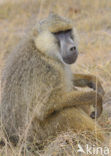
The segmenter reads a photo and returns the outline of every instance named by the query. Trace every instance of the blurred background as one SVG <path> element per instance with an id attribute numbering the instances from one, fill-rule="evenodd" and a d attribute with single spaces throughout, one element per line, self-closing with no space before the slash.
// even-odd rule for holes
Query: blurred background
<path id="1" fill-rule="evenodd" d="M 60 14 L 58 15 L 64 16 L 73 20 L 74 27 L 77 29 L 79 42 L 79 56 L 77 62 L 72 67 L 73 72 L 82 73 L 91 73 L 97 75 L 100 79 L 103 85 L 104 89 L 106 93 L 104 101 L 104 110 L 106 110 L 107 114 L 104 118 L 105 122 L 100 124 L 107 126 L 111 129 L 111 0 L 81 0 L 0 0 L 0 71 L 2 68 L 5 60 L 8 55 L 22 38 L 24 38 L 35 23 L 41 19 L 47 17 L 50 12 L 54 12 Z"/>

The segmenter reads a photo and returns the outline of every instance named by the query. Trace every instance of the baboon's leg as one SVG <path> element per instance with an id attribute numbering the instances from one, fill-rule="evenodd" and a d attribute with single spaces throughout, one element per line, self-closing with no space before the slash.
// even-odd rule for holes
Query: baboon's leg
<path id="1" fill-rule="evenodd" d="M 47 138 L 48 133 L 49 134 L 53 136 L 57 134 L 58 132 L 67 131 L 70 129 L 71 129 L 77 132 L 80 131 L 80 132 L 85 131 L 90 131 L 93 135 L 94 133 L 94 137 L 96 137 L 101 140 L 104 140 L 102 128 L 101 130 L 101 127 L 94 122 L 85 112 L 78 108 L 72 107 L 73 108 L 68 108 L 61 110 L 61 111 L 51 115 L 52 116 L 49 116 L 46 120 L 45 119 L 43 124 L 44 126 L 44 130 L 46 130 L 46 134 L 45 134 Z"/>

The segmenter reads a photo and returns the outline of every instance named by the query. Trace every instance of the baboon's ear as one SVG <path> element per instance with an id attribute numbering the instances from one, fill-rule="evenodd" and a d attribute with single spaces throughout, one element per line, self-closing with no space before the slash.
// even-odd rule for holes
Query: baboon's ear
<path id="1" fill-rule="evenodd" d="M 37 24 L 33 27 L 32 31 L 32 35 L 34 38 L 37 37 L 37 36 L 39 32 L 38 28 L 39 30 L 39 24 Z"/>
<path id="2" fill-rule="evenodd" d="M 56 13 L 54 11 L 50 11 L 49 14 L 49 16 L 56 16 Z"/>
<path id="3" fill-rule="evenodd" d="M 39 34 L 38 33 L 36 29 L 34 29 L 32 33 L 33 37 L 35 37 Z"/>

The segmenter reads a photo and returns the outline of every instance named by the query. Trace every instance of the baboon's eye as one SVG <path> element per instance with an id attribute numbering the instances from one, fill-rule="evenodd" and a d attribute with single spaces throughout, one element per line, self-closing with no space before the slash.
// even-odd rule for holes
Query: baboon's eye
<path id="1" fill-rule="evenodd" d="M 56 39 L 56 41 L 59 47 L 60 47 L 60 44 L 64 42 L 68 43 L 69 41 L 70 43 L 70 39 L 74 40 L 73 39 L 72 29 L 68 29 L 70 30 L 56 32 L 54 33 L 53 34 Z M 73 49 L 72 50 L 73 52 Z"/>
<path id="2" fill-rule="evenodd" d="M 60 41 L 58 39 L 56 42 L 60 48 Z"/>
<path id="3" fill-rule="evenodd" d="M 73 34 L 72 33 L 72 29 L 70 29 L 63 31 L 53 32 L 54 35 L 64 34 L 69 33 Z"/>
<path id="4" fill-rule="evenodd" d="M 59 32 L 55 33 L 53 33 L 54 37 L 56 38 L 56 42 L 58 45 L 59 47 L 60 45 L 60 38 L 61 40 Z"/>
<path id="5" fill-rule="evenodd" d="M 72 29 L 71 29 L 66 32 L 70 35 L 71 39 L 75 40 L 74 39 L 74 38 L 73 34 Z"/>
<path id="6" fill-rule="evenodd" d="M 74 37 L 72 33 L 72 31 L 70 36 L 72 40 L 73 39 L 74 41 Z"/>

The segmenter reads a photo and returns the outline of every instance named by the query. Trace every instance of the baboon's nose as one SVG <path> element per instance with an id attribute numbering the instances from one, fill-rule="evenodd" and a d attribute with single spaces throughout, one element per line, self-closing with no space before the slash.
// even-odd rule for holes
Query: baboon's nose
<path id="1" fill-rule="evenodd" d="M 68 48 L 69 54 L 73 55 L 77 55 L 78 51 L 77 53 L 77 49 L 76 46 L 72 45 L 71 44 Z"/>
<path id="2" fill-rule="evenodd" d="M 76 50 L 76 46 L 72 46 L 72 48 L 71 46 L 69 50 L 72 52 Z"/>

